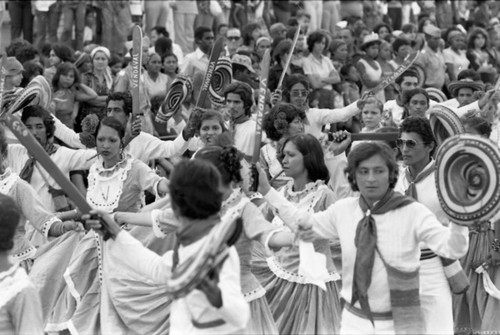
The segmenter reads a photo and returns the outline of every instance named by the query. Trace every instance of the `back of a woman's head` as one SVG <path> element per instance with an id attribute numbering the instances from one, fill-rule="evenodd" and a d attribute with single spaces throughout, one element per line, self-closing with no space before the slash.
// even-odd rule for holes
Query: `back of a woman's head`
<path id="1" fill-rule="evenodd" d="M 172 47 L 172 40 L 166 37 L 159 37 L 155 43 L 154 47 L 156 53 L 163 57 L 165 54 L 173 52 Z"/>
<path id="2" fill-rule="evenodd" d="M 16 230 L 21 218 L 21 212 L 14 200 L 8 196 L 0 193 L 0 252 L 8 251 L 12 249 L 14 245 L 14 237 Z"/>
<path id="3" fill-rule="evenodd" d="M 207 160 L 199 159 L 183 160 L 176 165 L 171 175 L 169 187 L 173 209 L 181 216 L 191 219 L 205 219 L 219 212 L 222 204 L 222 194 L 219 190 L 221 179 L 220 173 L 214 165 Z"/>
<path id="4" fill-rule="evenodd" d="M 274 141 L 278 141 L 287 133 L 289 125 L 292 122 L 298 117 L 303 121 L 306 117 L 305 112 L 296 106 L 292 104 L 288 103 L 281 103 L 276 105 L 264 116 L 263 123 L 263 128 L 268 138 Z"/>
<path id="5" fill-rule="evenodd" d="M 54 52 L 56 56 L 60 58 L 61 62 L 74 62 L 74 51 L 68 46 L 64 44 L 58 43 L 57 44 L 53 44 L 51 47 Z"/>
<path id="6" fill-rule="evenodd" d="M 329 180 L 329 172 L 325 164 L 323 150 L 319 141 L 312 134 L 298 134 L 288 138 L 283 142 L 278 151 L 278 160 L 282 163 L 284 156 L 283 152 L 285 147 L 289 142 L 294 144 L 297 149 L 303 156 L 304 166 L 308 173 L 308 178 L 312 181 L 323 180 L 326 184 Z"/>
<path id="7" fill-rule="evenodd" d="M 203 159 L 212 163 L 218 170 L 221 175 L 223 185 L 228 185 L 232 182 L 239 183 L 242 181 L 241 172 L 241 161 L 243 158 L 243 154 L 237 150 L 234 146 L 226 145 L 228 146 L 209 145 L 199 150 L 195 155 L 195 159 Z"/>

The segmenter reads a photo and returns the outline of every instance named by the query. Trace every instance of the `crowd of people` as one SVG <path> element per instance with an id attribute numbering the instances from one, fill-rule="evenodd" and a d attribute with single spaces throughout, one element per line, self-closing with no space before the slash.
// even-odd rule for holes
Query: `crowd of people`
<path id="1" fill-rule="evenodd" d="M 0 24 L 5 10 L 10 13 L 11 41 L 2 58 L 3 74 L 2 113 L 31 86 L 47 83 L 46 104 L 28 104 L 16 114 L 60 170 L 83 195 L 93 211 L 83 214 L 46 167 L 4 126 L 0 126 L 0 333 L 31 334 L 428 334 L 500 334 L 500 216 L 468 223 L 454 221 L 440 203 L 436 155 L 443 138 L 428 121 L 435 108 L 448 112 L 470 135 L 500 146 L 500 93 L 497 89 L 500 70 L 500 7 L 496 1 L 390 1 L 286 0 L 66 1 L 11 1 L 0 1 Z M 220 58 L 230 66 L 231 76 L 222 78 L 221 93 L 208 92 L 210 99 L 199 99 L 215 40 L 225 43 Z M 141 72 L 138 101 L 133 101 L 134 81 L 132 29 L 137 25 L 143 28 Z M 172 283 L 216 262 L 196 283 L 173 293 Z M 397 140 L 353 141 L 352 134 L 386 133 L 398 133 Z M 256 138 L 259 103 L 264 105 L 262 144 Z M 214 241 L 221 243 L 215 256 L 192 270 L 194 263 L 214 250 Z M 269 72 L 265 99 L 258 99 L 262 73 Z M 402 74 L 383 88 L 379 84 L 403 66 Z M 174 90 L 181 102 L 171 112 L 168 98 Z M 271 65 L 263 64 L 266 53 L 271 54 Z M 485 282 L 481 271 L 487 271 L 490 281 Z M 410 67 L 406 61 L 416 55 Z"/>

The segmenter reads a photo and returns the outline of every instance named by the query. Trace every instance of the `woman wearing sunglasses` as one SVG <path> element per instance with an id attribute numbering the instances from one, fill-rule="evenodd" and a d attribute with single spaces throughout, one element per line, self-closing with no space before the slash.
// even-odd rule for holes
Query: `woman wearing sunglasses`
<path id="1" fill-rule="evenodd" d="M 424 205 L 434 213 L 443 226 L 448 226 L 450 221 L 442 209 L 438 197 L 435 180 L 435 162 L 433 157 L 436 146 L 436 142 L 429 121 L 421 117 L 409 117 L 403 120 L 399 131 L 400 137 L 397 141 L 397 145 L 402 154 L 405 167 L 401 168 L 395 190 L 407 195 L 413 198 Z M 452 293 L 445 272 L 444 265 L 452 261 L 440 259 L 426 244 L 421 243 L 420 270 L 420 298 L 424 321 L 428 334 L 452 334 L 454 330 L 452 302 Z M 465 277 L 459 263 L 455 261 L 454 267 Z"/>

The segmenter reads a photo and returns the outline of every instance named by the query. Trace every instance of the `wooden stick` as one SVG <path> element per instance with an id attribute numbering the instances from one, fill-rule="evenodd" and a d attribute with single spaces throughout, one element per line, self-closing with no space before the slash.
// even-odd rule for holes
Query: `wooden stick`
<path id="1" fill-rule="evenodd" d="M 299 25 L 295 34 L 292 46 L 288 55 L 287 59 L 277 86 L 277 90 L 280 90 L 282 86 L 287 70 L 291 62 L 292 56 L 293 56 L 293 52 L 296 46 L 300 32 L 301 28 L 300 25 Z"/>

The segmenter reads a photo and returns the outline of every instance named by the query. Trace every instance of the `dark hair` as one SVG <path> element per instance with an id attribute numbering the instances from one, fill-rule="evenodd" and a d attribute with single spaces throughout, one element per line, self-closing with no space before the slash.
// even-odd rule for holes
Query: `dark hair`
<path id="1" fill-rule="evenodd" d="M 157 53 L 163 58 L 165 54 L 169 53 L 173 53 L 172 44 L 172 40 L 166 37 L 159 37 L 156 41 L 154 47 L 156 53 Z"/>
<path id="2" fill-rule="evenodd" d="M 287 132 L 289 125 L 295 118 L 300 117 L 303 121 L 306 117 L 305 112 L 296 106 L 292 104 L 288 103 L 281 103 L 274 106 L 264 117 L 262 126 L 267 136 L 270 140 L 277 141 L 281 139 Z"/>
<path id="3" fill-rule="evenodd" d="M 23 64 L 28 61 L 30 61 L 34 60 L 39 53 L 37 49 L 31 45 L 27 45 L 17 50 L 17 51 L 15 56 L 18 61 Z"/>
<path id="4" fill-rule="evenodd" d="M 464 126 L 468 126 L 476 130 L 480 135 L 485 137 L 488 138 L 490 137 L 492 131 L 492 127 L 490 123 L 486 120 L 480 117 L 476 116 L 468 118 L 464 120 L 462 120 Z"/>
<path id="5" fill-rule="evenodd" d="M 219 212 L 222 204 L 222 194 L 219 190 L 221 179 L 220 173 L 214 165 L 206 160 L 197 159 L 191 160 L 183 160 L 176 165 L 170 177 L 169 189 L 173 208 L 178 211 L 180 215 L 192 219 L 205 219 Z"/>
<path id="6" fill-rule="evenodd" d="M 280 62 L 280 58 L 285 54 L 290 52 L 292 47 L 293 43 L 291 40 L 287 39 L 282 39 L 276 46 L 273 50 L 273 51 L 272 55 L 274 60 L 278 63 Z"/>
<path id="7" fill-rule="evenodd" d="M 256 23 L 249 23 L 243 27 L 241 33 L 242 33 L 243 43 L 243 44 L 247 46 L 250 45 L 250 44 L 253 39 L 252 34 L 256 29 L 260 29 L 260 25 Z"/>
<path id="8" fill-rule="evenodd" d="M 305 75 L 299 74 L 294 74 L 287 76 L 284 82 L 283 89 L 283 97 L 284 101 L 289 102 L 290 102 L 290 91 L 295 84 L 300 83 L 304 85 L 305 89 L 310 91 L 312 87 L 309 80 Z"/>
<path id="9" fill-rule="evenodd" d="M 389 34 L 393 33 L 392 32 L 392 27 L 386 23 L 382 22 L 383 23 L 380 23 L 374 27 L 373 32 L 379 34 L 379 30 L 383 27 L 387 28 Z"/>
<path id="10" fill-rule="evenodd" d="M 342 66 L 340 70 L 340 74 L 344 79 L 347 78 L 351 69 L 352 68 L 354 67 L 355 69 L 355 64 L 351 63 L 346 63 L 346 64 Z"/>
<path id="11" fill-rule="evenodd" d="M 325 34 L 319 31 L 313 31 L 307 38 L 307 43 L 309 52 L 312 52 L 313 48 L 315 44 L 322 41 L 323 40 L 325 40 L 325 50 L 329 49 L 328 48 L 328 40 Z"/>
<path id="12" fill-rule="evenodd" d="M 474 81 L 480 81 L 481 79 L 481 77 L 475 70 L 471 69 L 465 69 L 461 71 L 460 71 L 457 76 L 457 80 L 467 79 L 469 78 L 473 80 Z"/>
<path id="13" fill-rule="evenodd" d="M 403 46 L 411 46 L 411 42 L 408 39 L 404 38 L 396 38 L 392 44 L 393 49 L 394 53 L 396 53 L 398 52 L 400 47 Z"/>
<path id="14" fill-rule="evenodd" d="M 0 193 L 0 252 L 9 251 L 14 247 L 14 237 L 19 223 L 21 218 L 21 211 L 15 201 L 10 197 L 6 195 Z"/>
<path id="15" fill-rule="evenodd" d="M 169 34 L 165 27 L 161 26 L 156 26 L 151 29 L 151 31 L 155 30 L 158 35 L 162 35 L 167 38 L 169 38 Z"/>
<path id="16" fill-rule="evenodd" d="M 109 67 L 111 67 L 115 65 L 115 64 L 122 63 L 123 65 L 123 57 L 116 53 L 111 53 L 111 57 L 109 61 Z"/>
<path id="17" fill-rule="evenodd" d="M 415 24 L 411 23 L 407 23 L 402 26 L 401 31 L 406 34 L 409 33 L 414 32 L 416 33 L 418 29 L 418 28 Z"/>
<path id="18" fill-rule="evenodd" d="M 297 26 L 289 28 L 288 28 L 286 33 L 286 37 L 284 38 L 288 39 L 293 40 L 295 35 L 298 28 Z M 301 28 L 301 32 L 298 34 L 304 34 L 304 29 Z"/>
<path id="19" fill-rule="evenodd" d="M 228 24 L 224 23 L 222 23 L 218 25 L 217 29 L 217 33 L 219 34 L 221 29 L 222 28 L 226 27 L 229 28 Z"/>
<path id="20" fill-rule="evenodd" d="M 394 189 L 398 178 L 399 168 L 395 158 L 394 152 L 387 144 L 377 141 L 379 142 L 363 142 L 355 146 L 350 152 L 347 158 L 347 167 L 345 170 L 347 178 L 352 190 L 356 192 L 359 191 L 356 180 L 356 171 L 360 164 L 360 163 L 369 159 L 378 154 L 384 159 L 389 170 L 389 188 Z"/>
<path id="21" fill-rule="evenodd" d="M 108 105 L 110 101 L 123 101 L 123 109 L 126 115 L 129 116 L 132 112 L 132 98 L 129 92 L 113 92 L 108 95 L 106 102 L 106 105 Z"/>
<path id="22" fill-rule="evenodd" d="M 30 117 L 38 117 L 42 119 L 46 130 L 46 135 L 48 139 L 54 136 L 55 128 L 55 123 L 53 117 L 46 109 L 41 106 L 37 105 L 32 105 L 24 108 L 21 115 L 21 121 L 25 124 Z"/>
<path id="23" fill-rule="evenodd" d="M 488 48 L 489 44 L 489 37 L 487 32 L 482 28 L 474 28 L 470 34 L 467 43 L 467 49 L 474 49 L 474 41 L 477 37 L 477 36 L 481 34 L 485 39 L 485 43 L 482 49 L 485 50 Z"/>
<path id="24" fill-rule="evenodd" d="M 251 108 L 254 102 L 253 97 L 253 92 L 251 86 L 245 83 L 241 82 L 233 82 L 227 86 L 224 92 L 224 96 L 225 100 L 230 93 L 239 95 L 244 105 L 245 115 L 250 116 L 251 114 Z"/>
<path id="25" fill-rule="evenodd" d="M 195 41 L 203 39 L 204 34 L 208 32 L 212 32 L 212 29 L 205 26 L 201 26 L 196 28 L 194 33 Z"/>
<path id="26" fill-rule="evenodd" d="M 119 121 L 115 118 L 106 116 L 101 121 L 97 129 L 96 135 L 97 134 L 98 134 L 102 126 L 106 126 L 111 128 L 117 131 L 121 140 L 124 140 L 123 139 L 125 135 L 125 129 L 121 122 Z"/>
<path id="27" fill-rule="evenodd" d="M 224 120 L 222 114 L 214 110 L 209 109 L 204 111 L 199 118 L 196 128 L 198 135 L 201 128 L 203 122 L 207 120 L 217 120 L 221 126 L 223 133 L 227 131 Z"/>
<path id="28" fill-rule="evenodd" d="M 162 95 L 157 95 L 150 97 L 150 102 L 151 106 L 150 108 L 153 115 L 157 115 L 156 114 L 161 107 L 164 101 L 166 96 L 165 94 L 160 94 Z"/>
<path id="29" fill-rule="evenodd" d="M 208 146 L 201 149 L 195 154 L 195 159 L 203 159 L 211 162 L 218 170 L 221 175 L 222 181 L 224 185 L 228 185 L 232 182 L 238 183 L 242 181 L 240 171 L 242 167 L 241 165 L 241 161 L 244 155 L 233 146 L 227 146 L 223 147 L 217 146 Z"/>
<path id="30" fill-rule="evenodd" d="M 403 72 L 397 79 L 396 77 L 395 83 L 399 85 L 403 82 L 405 77 L 414 77 L 418 79 L 416 80 L 419 80 L 419 76 L 418 74 L 414 69 L 410 68 Z"/>
<path id="31" fill-rule="evenodd" d="M 420 94 L 424 95 L 427 101 L 427 102 L 429 106 L 430 100 L 430 98 L 428 93 L 425 89 L 421 88 L 414 88 L 416 89 L 412 89 L 406 92 L 405 93 L 403 97 L 403 104 L 405 105 L 409 103 L 412 97 L 418 94 Z"/>
<path id="32" fill-rule="evenodd" d="M 53 50 L 57 57 L 61 58 L 61 62 L 69 62 L 73 63 L 74 61 L 74 51 L 68 46 L 64 44 L 56 43 L 58 44 L 54 44 L 51 46 L 51 50 Z"/>
<path id="33" fill-rule="evenodd" d="M 11 44 L 6 47 L 6 53 L 8 57 L 15 57 L 19 51 L 20 50 L 25 47 L 31 45 L 29 42 L 19 38 L 20 39 L 14 39 L 11 43 Z"/>
<path id="34" fill-rule="evenodd" d="M 0 154 L 4 155 L 7 153 L 8 147 L 8 142 L 6 138 L 4 126 L 0 125 Z M 4 158 L 5 160 L 5 157 Z"/>
<path id="35" fill-rule="evenodd" d="M 32 61 L 28 61 L 23 64 L 24 70 L 22 74 L 23 75 L 23 79 L 20 86 L 22 87 L 26 87 L 26 86 L 31 80 L 33 78 L 38 75 L 43 75 L 44 69 L 42 65 L 39 62 L 31 60 Z"/>
<path id="36" fill-rule="evenodd" d="M 418 117 L 406 117 L 402 122 L 399 129 L 399 133 L 400 137 L 403 132 L 409 133 L 413 132 L 418 134 L 422 139 L 424 145 L 429 146 L 434 144 L 434 149 L 429 153 L 432 158 L 437 147 L 437 143 L 431 128 L 430 123 L 426 118 Z"/>
<path id="37" fill-rule="evenodd" d="M 58 66 L 54 76 L 52 80 L 53 91 L 55 92 L 61 88 L 59 84 L 59 80 L 61 75 L 65 75 L 69 73 L 71 71 L 73 71 L 74 75 L 74 82 L 72 86 L 76 84 L 80 83 L 80 75 L 78 70 L 74 64 L 69 62 L 64 62 Z"/>
<path id="38" fill-rule="evenodd" d="M 287 143 L 290 142 L 294 144 L 299 152 L 303 155 L 303 160 L 304 166 L 308 173 L 308 179 L 312 181 L 323 180 L 326 184 L 329 180 L 329 172 L 325 164 L 323 150 L 319 141 L 312 134 L 297 134 L 286 139 L 278 148 L 277 157 L 280 163 L 282 163 L 284 156 L 284 149 Z"/>

